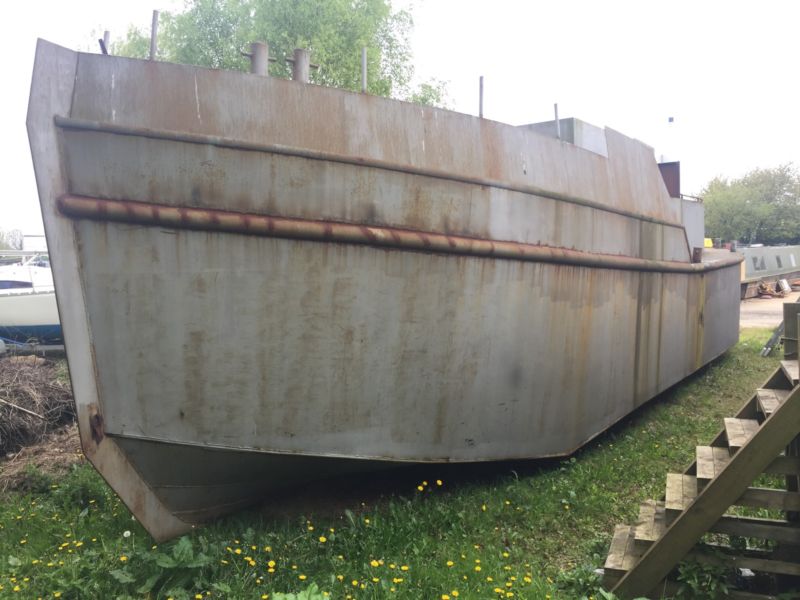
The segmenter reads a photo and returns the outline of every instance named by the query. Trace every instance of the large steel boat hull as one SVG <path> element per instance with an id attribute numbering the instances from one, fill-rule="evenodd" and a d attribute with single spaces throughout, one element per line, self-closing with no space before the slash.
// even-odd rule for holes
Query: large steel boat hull
<path id="1" fill-rule="evenodd" d="M 451 112 L 288 81 L 167 64 L 75 53 L 40 41 L 34 72 L 28 126 L 85 453 L 156 539 L 170 537 L 201 521 L 245 504 L 280 486 L 336 473 L 407 462 L 466 462 L 566 455 L 639 406 L 728 349 L 738 338 L 739 258 L 729 253 L 707 254 L 702 263 L 691 263 L 678 202 L 668 197 L 649 147 L 610 130 L 603 131 L 603 153 L 538 133 Z"/>

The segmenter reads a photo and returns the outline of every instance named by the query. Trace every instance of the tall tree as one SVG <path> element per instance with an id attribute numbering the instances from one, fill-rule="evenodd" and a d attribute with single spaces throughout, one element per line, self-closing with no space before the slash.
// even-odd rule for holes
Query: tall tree
<path id="1" fill-rule="evenodd" d="M 358 91 L 361 84 L 361 47 L 367 47 L 368 92 L 441 107 L 446 101 L 446 86 L 439 80 L 424 83 L 415 90 L 410 87 L 413 75 L 409 39 L 413 23 L 409 11 L 393 11 L 389 0 L 217 0 L 188 0 L 184 10 L 176 13 L 165 12 L 161 14 L 159 33 L 159 59 L 218 68 L 247 70 L 249 62 L 241 55 L 252 41 L 266 41 L 270 47 L 270 55 L 278 60 L 270 65 L 270 75 L 287 78 L 292 70 L 283 58 L 292 56 L 294 48 L 307 48 L 319 69 L 311 72 L 311 82 Z M 112 46 L 113 53 L 140 58 L 148 56 L 149 44 L 146 32 L 131 28 L 123 42 Z"/>
<path id="2" fill-rule="evenodd" d="M 736 180 L 716 178 L 710 182 L 702 192 L 706 211 L 706 229 L 709 236 L 749 243 L 777 244 L 784 243 L 800 243 L 800 174 L 790 163 L 771 169 L 757 169 Z"/>

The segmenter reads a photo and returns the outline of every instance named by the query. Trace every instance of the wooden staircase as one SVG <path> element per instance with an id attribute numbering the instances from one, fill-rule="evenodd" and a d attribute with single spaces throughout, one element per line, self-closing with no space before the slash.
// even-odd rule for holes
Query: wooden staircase
<path id="1" fill-rule="evenodd" d="M 618 525 L 615 530 L 604 569 L 604 586 L 623 599 L 639 597 L 660 598 L 664 591 L 674 587 L 675 568 L 685 559 L 750 570 L 757 576 L 762 591 L 746 590 L 734 591 L 727 597 L 744 599 L 775 598 L 767 588 L 779 590 L 800 589 L 800 517 L 800 390 L 797 360 L 784 360 L 763 386 L 744 404 L 735 417 L 725 419 L 723 428 L 709 446 L 697 446 L 695 462 L 682 474 L 667 474 L 665 495 L 659 500 L 648 500 L 641 504 L 639 516 L 635 525 Z M 730 514 L 731 507 L 770 509 L 772 518 L 756 518 Z M 782 481 L 781 487 L 757 487 L 753 484 L 763 474 L 778 475 L 769 481 Z M 748 539 L 762 540 L 757 544 L 746 543 Z"/>

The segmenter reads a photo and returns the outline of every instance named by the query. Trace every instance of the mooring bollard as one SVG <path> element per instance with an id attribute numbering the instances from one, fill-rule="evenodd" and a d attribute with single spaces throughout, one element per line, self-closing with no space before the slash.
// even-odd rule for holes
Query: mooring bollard
<path id="1" fill-rule="evenodd" d="M 304 49 L 295 49 L 293 58 L 286 58 L 286 61 L 292 64 L 292 80 L 299 81 L 305 83 L 309 82 L 311 68 L 317 69 L 319 65 L 310 64 L 310 55 L 308 50 Z"/>

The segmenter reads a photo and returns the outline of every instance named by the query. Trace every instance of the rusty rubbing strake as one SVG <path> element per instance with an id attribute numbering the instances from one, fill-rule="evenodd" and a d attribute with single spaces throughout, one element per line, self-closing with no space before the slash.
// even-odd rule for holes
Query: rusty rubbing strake
<path id="1" fill-rule="evenodd" d="M 412 251 L 422 251 L 537 262 L 544 262 L 624 270 L 688 273 L 713 270 L 740 263 L 742 259 L 738 254 L 731 253 L 730 258 L 697 264 L 613 255 L 604 255 L 576 250 L 508 241 L 475 238 L 382 226 L 370 226 L 327 221 L 282 217 L 217 210 L 169 206 L 142 202 L 100 199 L 81 196 L 66 195 L 59 198 L 58 202 L 61 212 L 69 217 L 195 230 L 213 231 L 312 241 L 358 244 Z"/>

